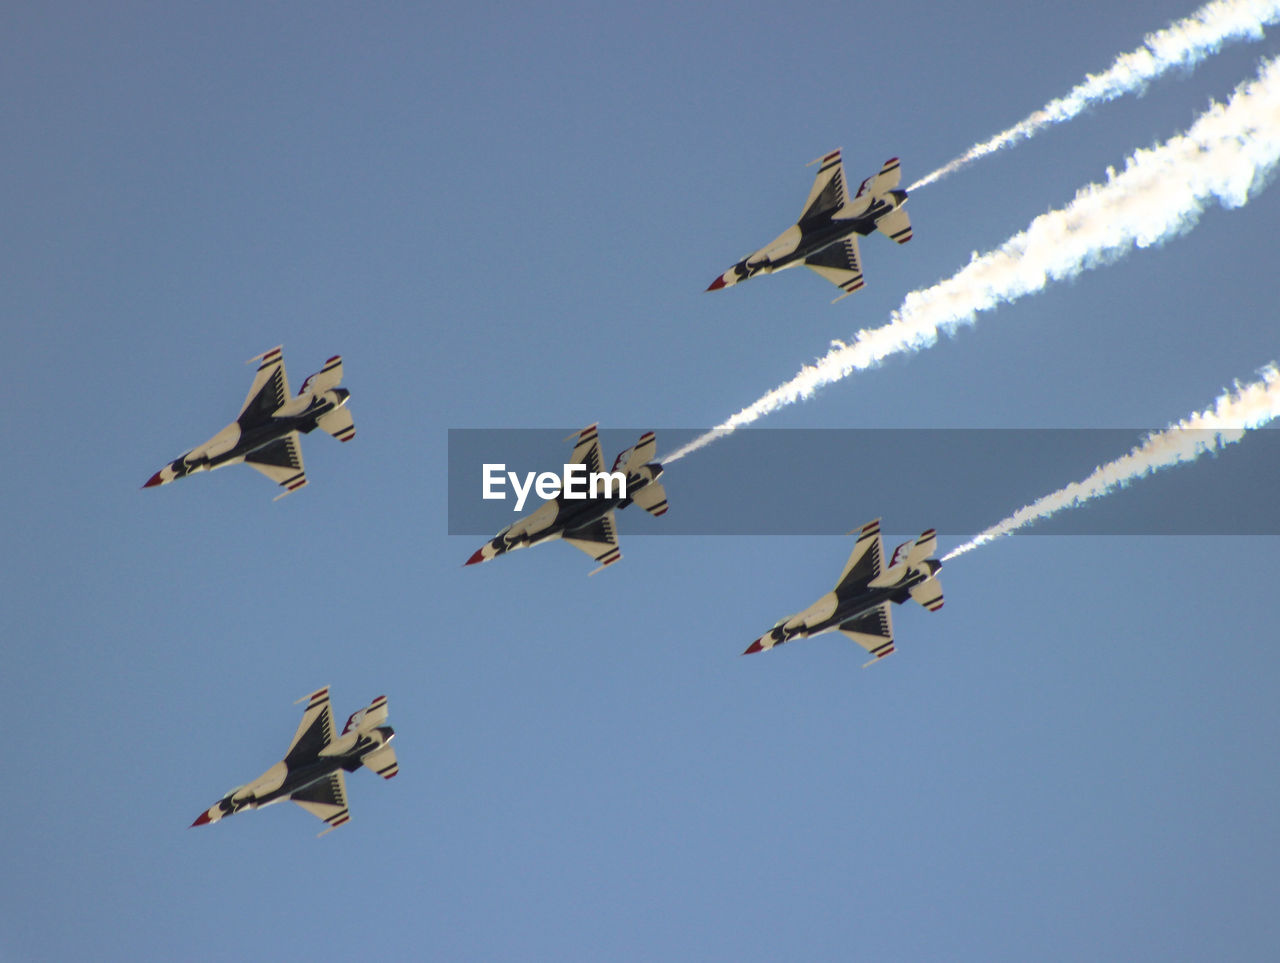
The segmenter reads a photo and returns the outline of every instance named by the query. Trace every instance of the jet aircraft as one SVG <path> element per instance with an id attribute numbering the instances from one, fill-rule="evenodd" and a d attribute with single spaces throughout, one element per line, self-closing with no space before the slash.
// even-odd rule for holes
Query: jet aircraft
<path id="1" fill-rule="evenodd" d="M 901 245 L 911 241 L 912 233 L 909 217 L 903 206 L 907 199 L 907 192 L 897 188 L 901 177 L 898 158 L 887 160 L 877 174 L 863 181 L 852 198 L 848 194 L 840 149 L 812 162 L 821 165 L 798 222 L 765 247 L 744 258 L 710 284 L 707 290 L 717 290 L 755 276 L 802 264 L 818 273 L 843 291 L 832 304 L 864 286 L 857 237 L 878 230 Z"/>
<path id="2" fill-rule="evenodd" d="M 256 375 L 237 419 L 204 444 L 183 455 L 151 476 L 143 487 L 163 485 L 193 473 L 244 462 L 285 488 L 276 501 L 308 484 L 300 447 L 300 433 L 309 433 L 318 426 L 344 443 L 356 436 L 352 417 L 347 407 L 350 391 L 339 386 L 343 372 L 341 356 L 331 356 L 320 371 L 307 378 L 296 397 L 291 398 L 280 345 L 245 363 L 260 362 Z"/>
<path id="3" fill-rule="evenodd" d="M 936 531 L 931 529 L 895 548 L 887 569 L 882 564 L 882 541 L 879 518 L 861 528 L 858 539 L 834 589 L 802 612 L 780 621 L 767 633 L 751 644 L 743 654 L 759 652 L 798 638 L 803 638 L 834 630 L 841 632 L 868 651 L 873 657 L 864 667 L 894 652 L 894 639 L 889 602 L 901 603 L 911 598 L 931 611 L 937 612 L 944 604 L 942 589 L 936 576 L 942 566 L 940 561 L 930 557 L 936 549 Z"/>
<path id="4" fill-rule="evenodd" d="M 513 550 L 560 538 L 592 557 L 600 566 L 588 574 L 593 575 L 621 559 L 613 512 L 634 502 L 654 516 L 661 516 L 669 509 L 664 487 L 657 481 L 663 471 L 662 465 L 652 461 L 656 450 L 656 438 L 653 432 L 646 432 L 636 445 L 619 453 L 612 470 L 626 475 L 625 496 L 614 485 L 597 497 L 567 498 L 565 491 L 504 529 L 472 555 L 465 564 L 470 565 L 486 561 Z M 568 464 L 584 464 L 588 477 L 602 471 L 602 457 L 596 424 L 580 431 Z"/>
<path id="5" fill-rule="evenodd" d="M 293 801 L 329 825 L 320 836 L 349 821 L 344 775 L 365 766 L 387 780 L 398 774 L 398 767 L 394 748 L 390 744 L 395 731 L 384 723 L 388 714 L 387 696 L 380 696 L 350 716 L 341 734 L 335 739 L 333 735 L 333 716 L 329 698 L 329 688 L 325 687 L 311 694 L 301 722 L 284 758 L 252 782 L 232 790 L 195 820 L 192 827 L 216 822 L 227 816 L 284 800 Z"/>

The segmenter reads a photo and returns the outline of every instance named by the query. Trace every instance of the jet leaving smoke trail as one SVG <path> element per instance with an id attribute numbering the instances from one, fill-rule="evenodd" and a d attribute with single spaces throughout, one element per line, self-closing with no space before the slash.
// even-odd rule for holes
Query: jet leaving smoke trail
<path id="1" fill-rule="evenodd" d="M 978 256 L 950 278 L 908 295 L 886 325 L 858 332 L 852 344 L 835 341 L 827 354 L 772 391 L 663 459 L 667 464 L 851 374 L 876 365 L 893 354 L 918 351 L 935 343 L 940 330 L 949 333 L 962 324 L 974 324 L 977 313 L 1040 291 L 1051 282 L 1072 278 L 1087 269 L 1114 261 L 1134 249 L 1158 244 L 1193 227 L 1212 198 L 1227 208 L 1241 206 L 1262 186 L 1280 158 L 1280 60 L 1265 61 L 1257 79 L 1240 84 L 1225 105 L 1213 103 L 1187 131 L 1154 148 L 1135 151 L 1119 174 L 1109 169 L 1106 182 L 1085 185 L 1066 207 L 1039 216 L 1024 230 L 993 251 Z"/>
<path id="2" fill-rule="evenodd" d="M 1148 83 L 1171 68 L 1194 66 L 1229 42 L 1246 39 L 1257 40 L 1263 37 L 1263 27 L 1280 20 L 1280 0 L 1214 0 L 1187 17 L 1145 37 L 1141 47 L 1120 55 L 1106 72 L 1088 77 L 1063 97 L 1053 100 L 1018 123 L 970 149 L 947 164 L 918 180 L 908 188 L 909 192 L 939 180 L 979 158 L 1021 140 L 1033 137 L 1044 128 L 1073 118 L 1089 107 L 1145 88 Z"/>
<path id="3" fill-rule="evenodd" d="M 1215 452 L 1227 445 L 1240 441 L 1248 430 L 1257 428 L 1280 416 L 1280 371 L 1274 361 L 1261 370 L 1261 380 L 1242 386 L 1237 382 L 1234 389 L 1221 395 L 1208 410 L 1194 414 L 1163 431 L 1151 434 L 1124 456 L 1097 468 L 1087 477 L 1037 500 L 948 553 L 942 561 L 949 560 L 997 538 L 1064 510 L 1111 493 L 1137 479 L 1168 467 L 1195 460 L 1206 452 Z"/>

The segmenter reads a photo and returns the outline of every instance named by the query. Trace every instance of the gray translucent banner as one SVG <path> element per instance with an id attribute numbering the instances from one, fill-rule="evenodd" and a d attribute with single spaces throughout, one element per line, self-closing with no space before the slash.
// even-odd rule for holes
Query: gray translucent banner
<path id="1" fill-rule="evenodd" d="M 1096 467 L 1128 453 L 1151 429 L 742 429 L 670 465 L 662 477 L 671 509 L 658 519 L 634 505 L 616 515 L 620 534 L 693 535 L 840 535 L 878 516 L 887 532 L 912 533 L 931 526 L 948 536 L 969 536 L 995 524 L 1024 505 L 1088 475 Z M 1127 488 L 1023 529 L 1034 534 L 1280 534 L 1276 493 L 1280 472 L 1280 433 L 1262 428 L 1217 453 L 1134 480 Z M 578 429 L 449 429 L 448 531 L 450 535 L 490 536 L 542 503 L 533 492 L 518 513 L 510 482 L 504 484 L 505 500 L 483 499 L 484 464 L 501 464 L 524 479 L 528 472 L 562 474 Z M 603 468 L 609 470 L 620 451 L 636 443 L 643 430 L 601 429 Z M 657 429 L 658 459 L 703 432 L 692 429 Z M 1185 434 L 1210 442 L 1212 432 L 1188 430 Z"/>

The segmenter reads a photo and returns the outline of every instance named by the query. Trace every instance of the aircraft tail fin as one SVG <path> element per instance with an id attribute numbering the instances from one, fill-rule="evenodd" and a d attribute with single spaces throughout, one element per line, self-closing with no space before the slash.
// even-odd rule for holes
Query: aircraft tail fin
<path id="1" fill-rule="evenodd" d="M 937 545 L 936 529 L 929 529 L 922 533 L 917 539 L 902 543 L 895 548 L 888 567 L 891 568 L 904 563 L 911 566 L 916 566 L 936 553 Z"/>
<path id="2" fill-rule="evenodd" d="M 637 470 L 653 460 L 656 452 L 656 437 L 654 432 L 650 431 L 642 435 L 635 445 L 619 453 L 614 462 L 612 471 L 622 471 L 629 474 Z"/>
<path id="3" fill-rule="evenodd" d="M 388 715 L 388 704 L 386 695 L 380 695 L 367 706 L 352 713 L 342 731 L 342 735 L 355 730 L 369 730 L 384 724 Z"/>
<path id="4" fill-rule="evenodd" d="M 341 355 L 336 355 L 329 358 L 322 369 L 318 372 L 309 376 L 303 383 L 297 394 L 303 395 L 310 391 L 317 395 L 336 387 L 341 383 L 343 376 L 343 363 Z"/>
<path id="5" fill-rule="evenodd" d="M 870 185 L 870 191 L 873 196 L 881 195 L 897 188 L 901 177 L 900 163 L 896 156 L 885 161 L 880 170 L 873 178 Z"/>

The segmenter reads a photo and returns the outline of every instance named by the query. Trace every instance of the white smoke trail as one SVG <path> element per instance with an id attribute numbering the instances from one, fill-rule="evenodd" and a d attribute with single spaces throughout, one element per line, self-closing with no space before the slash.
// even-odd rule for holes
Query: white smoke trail
<path id="1" fill-rule="evenodd" d="M 1116 260 L 1133 250 L 1158 244 L 1192 228 L 1213 198 L 1227 208 L 1242 206 L 1264 183 L 1280 158 L 1280 60 L 1265 61 L 1257 78 L 1239 85 L 1225 105 L 1213 103 L 1187 131 L 1153 148 L 1139 150 L 1129 157 L 1121 173 L 1109 168 L 1106 182 L 1086 185 L 1066 207 L 1043 214 L 996 250 L 978 255 L 952 277 L 908 295 L 883 327 L 859 331 L 851 344 L 835 341 L 827 354 L 775 389 L 663 459 L 667 464 L 857 371 L 877 365 L 890 355 L 920 350 L 935 343 L 940 331 L 949 333 L 962 324 L 974 324 L 977 313 L 1043 290 L 1050 282 L 1072 278 L 1086 270 Z"/>
<path id="2" fill-rule="evenodd" d="M 1013 126 L 974 146 L 963 154 L 917 181 L 908 188 L 909 192 L 939 180 L 979 158 L 1037 134 L 1044 128 L 1073 118 L 1090 106 L 1143 90 L 1150 81 L 1172 68 L 1194 66 L 1232 41 L 1263 39 L 1263 27 L 1280 20 L 1280 0 L 1214 0 L 1187 17 L 1145 37 L 1142 46 L 1119 56 L 1106 72 L 1088 76 L 1065 96 L 1054 100 Z"/>
<path id="3" fill-rule="evenodd" d="M 1242 439 L 1247 431 L 1261 426 L 1280 416 L 1280 371 L 1274 361 L 1260 371 L 1261 379 L 1243 386 L 1238 381 L 1234 388 L 1221 395 L 1208 410 L 1193 414 L 1163 431 L 1151 434 L 1124 456 L 1097 468 L 1085 478 L 1039 499 L 949 552 L 943 560 L 950 560 L 977 547 L 1065 509 L 1077 507 L 1087 501 L 1107 495 L 1137 479 L 1168 467 L 1195 460 L 1207 452 L 1215 452 Z"/>

